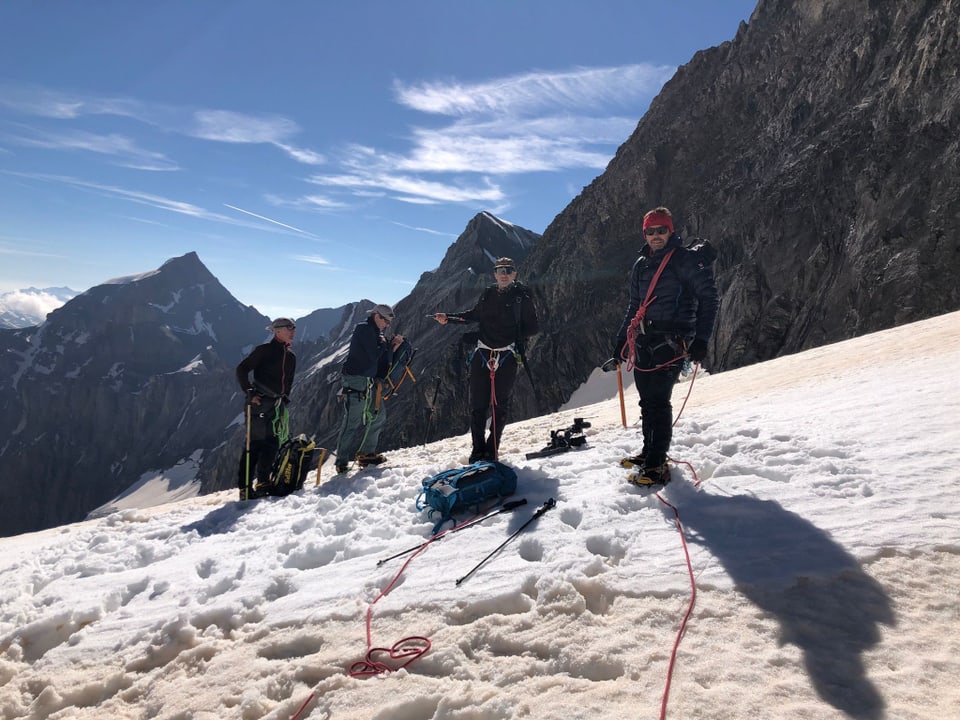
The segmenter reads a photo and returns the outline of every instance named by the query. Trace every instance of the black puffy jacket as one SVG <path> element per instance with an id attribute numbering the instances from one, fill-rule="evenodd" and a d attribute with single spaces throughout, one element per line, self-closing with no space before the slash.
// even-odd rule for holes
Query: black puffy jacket
<path id="1" fill-rule="evenodd" d="M 651 255 L 649 246 L 645 246 L 632 269 L 630 285 L 630 301 L 615 341 L 617 347 L 621 347 L 627 336 L 627 329 L 644 299 L 664 256 L 670 251 L 674 251 L 654 288 L 651 301 L 646 310 L 645 317 L 649 332 L 669 334 L 690 339 L 700 339 L 706 342 L 711 337 L 718 309 L 718 293 L 712 268 L 712 257 L 705 259 L 699 254 L 683 247 L 679 236 L 673 233 L 663 249 Z"/>

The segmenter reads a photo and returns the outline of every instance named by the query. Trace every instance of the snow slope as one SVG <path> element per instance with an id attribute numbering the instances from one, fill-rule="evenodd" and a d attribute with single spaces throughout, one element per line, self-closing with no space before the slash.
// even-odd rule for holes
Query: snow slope
<path id="1" fill-rule="evenodd" d="M 289 718 L 312 696 L 298 717 L 379 720 L 452 720 L 622 718 L 939 720 L 958 716 L 960 664 L 960 495 L 955 473 L 960 461 L 960 390 L 955 369 L 960 358 L 960 314 L 956 313 L 727 373 L 697 377 L 675 432 L 673 451 L 678 477 L 658 498 L 626 485 L 616 460 L 638 450 L 635 396 L 628 390 L 628 428 L 621 427 L 614 375 L 599 375 L 580 396 L 610 399 L 507 427 L 502 457 L 517 468 L 527 505 L 435 542 L 403 568 L 403 560 L 377 561 L 425 541 L 433 523 L 413 507 L 422 478 L 466 460 L 468 441 L 464 436 L 390 453 L 389 465 L 345 476 L 323 476 L 293 497 L 240 504 L 227 492 L 144 509 L 123 509 L 96 520 L 0 541 L 0 707 L 3 718 L 165 718 L 171 720 Z M 406 636 L 426 636 L 433 647 L 405 669 L 375 677 L 353 678 L 346 671 L 367 652 L 367 610 L 373 646 L 389 647 Z M 586 447 L 547 459 L 524 460 L 577 415 L 591 422 Z M 693 595 L 684 546 L 688 548 L 697 597 L 670 674 L 672 647 Z M 525 525 L 524 529 L 458 587 L 455 582 Z M 691 385 L 680 384 L 674 397 L 677 410 Z M 549 497 L 558 505 L 530 521 Z"/>

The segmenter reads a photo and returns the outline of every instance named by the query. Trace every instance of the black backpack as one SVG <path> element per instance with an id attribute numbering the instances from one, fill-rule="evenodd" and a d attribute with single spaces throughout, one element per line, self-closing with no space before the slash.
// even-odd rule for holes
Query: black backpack
<path id="1" fill-rule="evenodd" d="M 290 438 L 281 445 L 279 449 L 270 472 L 270 480 L 265 487 L 258 485 L 257 489 L 258 493 L 276 496 L 285 496 L 302 488 L 307 474 L 311 468 L 316 450 L 316 443 L 309 439 L 303 434 Z"/>

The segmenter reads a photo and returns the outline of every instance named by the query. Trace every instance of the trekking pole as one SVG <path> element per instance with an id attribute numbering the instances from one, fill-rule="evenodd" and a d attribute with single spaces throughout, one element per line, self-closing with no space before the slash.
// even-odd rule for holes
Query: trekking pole
<path id="1" fill-rule="evenodd" d="M 543 406 L 542 400 L 537 386 L 535 383 L 531 368 L 527 360 L 522 343 L 518 343 L 517 348 L 521 363 L 529 380 L 534 399 L 538 412 L 540 411 Z"/>
<path id="2" fill-rule="evenodd" d="M 245 447 L 245 475 L 244 500 L 248 502 L 250 493 L 250 457 L 251 435 L 251 419 L 252 415 L 251 404 L 248 399 L 246 407 L 246 424 Z"/>
<path id="3" fill-rule="evenodd" d="M 626 420 L 624 394 L 623 383 L 620 368 L 620 363 L 617 363 L 616 367 L 618 390 L 622 425 L 625 429 L 627 425 Z"/>
<path id="4" fill-rule="evenodd" d="M 549 498 L 535 513 L 530 519 L 495 549 L 476 565 L 464 576 L 456 580 L 456 586 L 460 586 L 461 583 L 466 580 L 513 539 L 518 535 L 530 524 L 546 512 L 556 506 L 556 502 L 553 498 Z"/>
<path id="5" fill-rule="evenodd" d="M 429 404 L 429 415 L 422 445 L 427 444 L 432 427 L 435 413 L 436 403 L 438 396 L 441 383 L 441 377 L 438 373 L 435 378 L 436 382 L 432 401 Z"/>
<path id="6" fill-rule="evenodd" d="M 417 545 L 378 561 L 377 568 L 389 561 L 403 556 L 416 551 L 425 546 L 450 534 L 472 527 L 485 521 L 490 518 L 502 513 L 511 511 L 518 507 L 527 504 L 526 498 L 506 503 L 502 506 L 481 517 L 466 521 L 452 528 Z"/>

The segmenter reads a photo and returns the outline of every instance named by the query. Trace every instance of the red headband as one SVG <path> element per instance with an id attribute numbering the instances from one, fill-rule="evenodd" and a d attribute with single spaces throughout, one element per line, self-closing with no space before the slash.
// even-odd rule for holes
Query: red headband
<path id="1" fill-rule="evenodd" d="M 643 229 L 645 230 L 650 227 L 666 226 L 672 234 L 674 230 L 673 222 L 671 216 L 663 212 L 656 211 L 658 212 L 653 212 L 646 216 L 643 222 Z"/>

